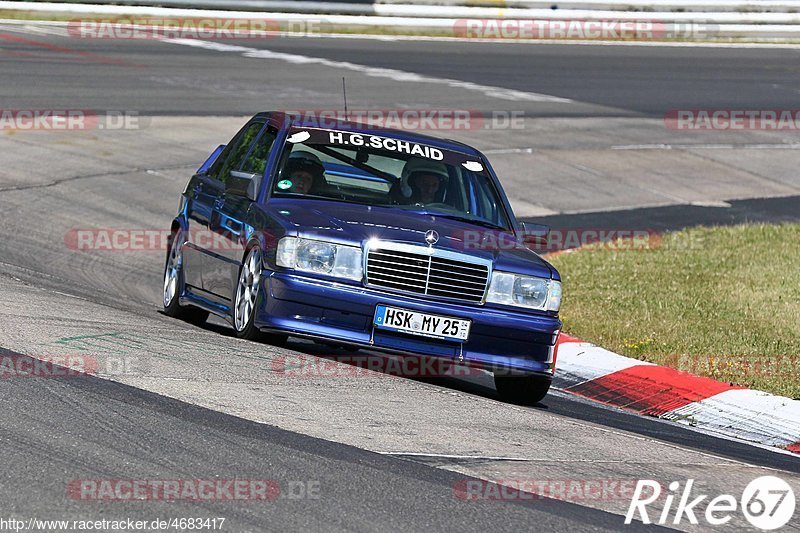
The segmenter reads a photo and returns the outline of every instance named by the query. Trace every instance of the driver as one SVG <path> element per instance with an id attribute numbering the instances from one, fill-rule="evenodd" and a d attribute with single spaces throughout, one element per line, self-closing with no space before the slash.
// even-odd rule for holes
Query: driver
<path id="1" fill-rule="evenodd" d="M 414 158 L 407 161 L 402 171 L 401 178 L 409 186 L 403 188 L 404 195 L 409 198 L 411 203 L 429 204 L 437 202 L 437 197 L 449 177 L 446 167 L 443 163 L 421 158 Z"/>
<path id="2" fill-rule="evenodd" d="M 315 189 L 319 189 L 324 182 L 324 168 L 320 160 L 316 155 L 306 151 L 293 151 L 290 155 L 285 168 L 283 179 L 289 181 L 289 187 L 281 192 L 289 192 L 293 193 L 306 194 Z M 279 186 L 285 181 L 281 181 Z"/>

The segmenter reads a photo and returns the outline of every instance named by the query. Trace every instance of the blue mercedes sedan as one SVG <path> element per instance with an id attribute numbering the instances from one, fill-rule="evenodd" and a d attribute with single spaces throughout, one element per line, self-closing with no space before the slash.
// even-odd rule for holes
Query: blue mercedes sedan
<path id="1" fill-rule="evenodd" d="M 560 330 L 561 283 L 558 271 L 530 248 L 532 236 L 542 238 L 542 230 L 517 221 L 490 163 L 479 151 L 458 142 L 348 122 L 329 124 L 279 112 L 264 112 L 255 116 L 225 145 L 219 146 L 189 181 L 172 224 L 164 274 L 163 301 L 165 314 L 200 324 L 212 313 L 229 321 L 240 338 L 278 343 L 291 336 L 358 348 L 443 359 L 492 372 L 501 398 L 518 403 L 536 403 L 546 396 L 555 370 L 555 346 Z"/>

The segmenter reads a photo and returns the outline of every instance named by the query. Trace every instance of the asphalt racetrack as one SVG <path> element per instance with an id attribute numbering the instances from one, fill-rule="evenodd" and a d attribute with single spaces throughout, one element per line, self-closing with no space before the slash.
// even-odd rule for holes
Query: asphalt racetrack
<path id="1" fill-rule="evenodd" d="M 669 129 L 663 116 L 676 109 L 790 109 L 798 106 L 799 49 L 494 44 L 312 38 L 202 42 L 75 39 L 58 25 L 0 23 L 0 109 L 82 109 L 134 117 L 130 127 L 64 131 L 0 131 L 0 346 L 6 354 L 94 357 L 99 362 L 98 376 L 0 380 L 3 467 L 0 471 L 1 518 L 99 519 L 226 518 L 225 531 L 429 531 L 612 530 L 656 527 L 622 523 L 631 499 L 611 490 L 601 496 L 468 501 L 459 490 L 468 481 L 506 479 L 570 482 L 694 481 L 694 494 L 736 494 L 760 475 L 778 475 L 800 492 L 800 459 L 790 454 L 720 438 L 586 402 L 555 390 L 539 406 L 527 408 L 499 402 L 488 374 L 461 378 L 408 379 L 376 373 L 297 377 L 275 370 L 292 358 L 342 355 L 338 350 L 295 339 L 284 348 L 238 340 L 226 323 L 214 319 L 200 329 L 160 314 L 164 251 L 80 250 L 67 235 L 79 229 L 167 230 L 186 180 L 218 144 L 225 143 L 254 112 L 272 109 L 340 109 L 342 76 L 346 77 L 351 108 L 406 109 L 467 109 L 498 119 L 458 131 L 427 132 L 472 143 L 490 156 L 519 217 L 565 227 L 642 227 L 668 229 L 694 224 L 799 219 L 798 133 L 783 131 L 694 132 Z M 105 479 L 266 479 L 280 486 L 280 495 L 268 501 L 103 501 L 75 496 L 75 482 Z M 739 513 L 725 528 L 750 526 Z M 706 531 L 684 519 L 676 529 Z M 513 128 L 500 118 L 517 117 Z M 797 517 L 786 527 L 800 530 Z"/>

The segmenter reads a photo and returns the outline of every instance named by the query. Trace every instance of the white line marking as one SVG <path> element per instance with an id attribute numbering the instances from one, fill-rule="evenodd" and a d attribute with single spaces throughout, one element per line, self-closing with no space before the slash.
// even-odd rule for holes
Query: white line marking
<path id="1" fill-rule="evenodd" d="M 383 455 L 400 456 L 427 457 L 453 459 L 467 459 L 490 460 L 515 461 L 531 461 L 531 459 L 515 457 L 487 456 L 475 455 L 465 455 L 443 454 L 416 452 L 376 452 Z"/>
<path id="2" fill-rule="evenodd" d="M 609 207 L 567 210 L 558 211 L 558 214 L 563 215 L 594 214 L 599 213 L 608 213 L 621 212 L 636 209 L 671 207 L 678 205 L 689 205 L 690 201 L 683 201 L 678 203 L 658 202 L 654 202 L 631 205 L 613 206 Z M 768 196 L 746 196 L 725 199 L 729 202 L 745 200 L 787 198 L 797 196 L 797 193 L 791 193 L 775 194 Z"/>
<path id="3" fill-rule="evenodd" d="M 431 77 L 411 72 L 393 69 L 368 66 L 349 62 L 337 61 L 316 57 L 274 51 L 266 49 L 259 49 L 227 44 L 193 39 L 164 39 L 163 42 L 195 47 L 222 52 L 232 52 L 241 53 L 244 57 L 283 61 L 287 63 L 299 65 L 319 65 L 358 72 L 370 77 L 385 78 L 400 82 L 409 82 L 445 85 L 449 87 L 479 92 L 488 97 L 514 101 L 526 101 L 556 103 L 574 103 L 569 99 L 548 95 L 521 91 L 457 80 Z"/>
<path id="4" fill-rule="evenodd" d="M 71 294 L 55 290 L 52 291 L 52 292 L 59 295 L 84 301 L 90 301 L 86 298 L 85 298 Z"/>
<path id="5" fill-rule="evenodd" d="M 706 207 L 730 208 L 731 204 L 727 202 L 719 200 L 702 200 L 698 201 L 693 201 L 689 203 L 693 206 Z"/>
<path id="6" fill-rule="evenodd" d="M 22 25 L 21 27 L 15 27 L 3 28 L 9 31 L 16 31 L 22 33 L 46 35 L 52 35 L 62 37 L 68 37 L 69 35 L 66 27 L 43 25 L 41 25 L 34 23 Z"/>
<path id="7" fill-rule="evenodd" d="M 386 41 L 407 41 L 472 43 L 470 42 L 497 44 L 542 45 L 610 46 L 633 46 L 671 48 L 723 48 L 758 49 L 763 48 L 800 50 L 800 44 L 795 44 L 775 42 L 746 42 L 738 43 L 716 42 L 665 42 L 643 41 L 612 41 L 590 40 L 542 39 L 517 39 L 464 38 L 456 37 L 400 35 L 396 36 L 360 34 L 319 34 L 319 37 L 337 39 L 362 39 Z"/>
<path id="8" fill-rule="evenodd" d="M 506 154 L 527 153 L 533 153 L 534 149 L 532 148 L 510 148 L 508 149 L 492 149 L 483 151 L 484 154 Z"/>
<path id="9" fill-rule="evenodd" d="M 741 149 L 767 150 L 774 149 L 790 149 L 788 150 L 800 149 L 800 144 L 772 143 L 774 144 L 650 144 L 628 145 L 616 145 L 611 147 L 612 150 L 648 150 L 699 149 L 732 150 Z"/>

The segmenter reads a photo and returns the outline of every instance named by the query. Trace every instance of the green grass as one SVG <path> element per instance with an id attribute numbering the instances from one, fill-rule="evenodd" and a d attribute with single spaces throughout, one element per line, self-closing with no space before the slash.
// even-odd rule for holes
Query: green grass
<path id="1" fill-rule="evenodd" d="M 549 258 L 564 278 L 564 297 L 561 314 L 567 333 L 627 356 L 794 398 L 800 398 L 800 224 L 756 224 L 728 227 L 699 227 L 668 234 L 646 249 L 614 249 L 610 246 L 594 245 Z"/>

